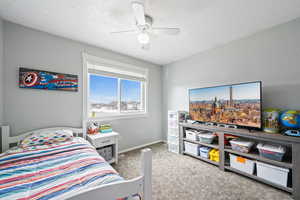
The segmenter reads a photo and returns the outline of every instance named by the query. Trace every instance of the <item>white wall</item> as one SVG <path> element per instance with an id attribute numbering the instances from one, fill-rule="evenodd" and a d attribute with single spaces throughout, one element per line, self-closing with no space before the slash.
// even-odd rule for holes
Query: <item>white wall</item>
<path id="1" fill-rule="evenodd" d="M 5 90 L 5 105 L 4 114 L 5 120 L 11 127 L 14 135 L 24 131 L 43 127 L 56 126 L 81 126 L 82 122 L 82 58 L 81 53 L 86 52 L 104 58 L 117 60 L 149 69 L 149 117 L 145 118 L 117 120 L 112 122 L 113 128 L 121 134 L 120 146 L 120 150 L 162 139 L 162 132 L 161 113 L 162 107 L 161 86 L 162 82 L 161 77 L 162 70 L 160 66 L 155 65 L 99 48 L 94 47 L 70 40 L 34 30 L 5 21 L 4 24 L 4 30 Z M 18 67 L 20 66 L 79 75 L 79 92 L 48 91 L 44 90 L 18 89 Z"/>
<path id="2" fill-rule="evenodd" d="M 250 37 L 230 43 L 224 46 L 198 54 L 184 60 L 170 64 L 164 67 L 163 71 L 164 97 L 163 103 L 164 109 L 163 124 L 163 132 L 166 133 L 166 110 L 188 110 L 188 88 L 193 88 L 235 83 L 259 80 L 263 80 L 263 107 L 275 107 L 287 109 L 300 109 L 300 18 L 293 21 L 256 34 Z"/>
<path id="3" fill-rule="evenodd" d="M 3 72 L 4 65 L 3 54 L 3 22 L 1 18 L 0 19 L 0 124 L 2 124 L 3 120 L 3 107 L 4 105 L 3 100 L 4 102 L 3 93 L 3 82 L 4 84 L 3 77 L 4 79 Z"/>

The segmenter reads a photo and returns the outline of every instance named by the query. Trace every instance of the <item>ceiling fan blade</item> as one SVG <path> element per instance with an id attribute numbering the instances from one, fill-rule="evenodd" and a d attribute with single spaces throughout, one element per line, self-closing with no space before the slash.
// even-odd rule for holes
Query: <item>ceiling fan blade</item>
<path id="1" fill-rule="evenodd" d="M 172 35 L 176 35 L 180 33 L 180 29 L 178 28 L 152 28 L 153 33 L 158 34 L 163 34 Z"/>
<path id="2" fill-rule="evenodd" d="M 124 33 L 129 34 L 136 34 L 139 32 L 136 30 L 126 30 L 122 31 L 118 31 L 110 32 L 112 34 L 120 34 Z"/>
<path id="3" fill-rule="evenodd" d="M 145 15 L 144 0 L 132 0 L 131 2 L 135 18 L 137 22 L 137 25 L 142 26 L 144 26 L 146 23 Z"/>

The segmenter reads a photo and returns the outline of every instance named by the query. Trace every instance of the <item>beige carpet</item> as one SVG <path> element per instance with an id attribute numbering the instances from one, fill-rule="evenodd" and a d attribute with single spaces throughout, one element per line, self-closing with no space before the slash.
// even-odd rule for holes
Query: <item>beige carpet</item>
<path id="1" fill-rule="evenodd" d="M 235 200 L 291 200 L 292 198 L 289 194 L 257 182 L 230 172 L 223 172 L 216 167 L 188 156 L 179 155 L 167 151 L 167 146 L 164 144 L 158 144 L 150 146 L 153 151 L 153 199 L 156 200 Z M 135 177 L 139 175 L 140 167 L 140 151 L 132 151 L 120 156 L 119 164 L 113 167 L 126 179 Z"/>

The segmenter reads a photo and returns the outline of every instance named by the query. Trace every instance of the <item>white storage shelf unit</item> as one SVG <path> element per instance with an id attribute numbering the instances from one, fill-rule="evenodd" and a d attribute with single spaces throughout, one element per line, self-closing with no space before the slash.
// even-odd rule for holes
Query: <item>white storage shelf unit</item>
<path id="1" fill-rule="evenodd" d="M 179 153 L 180 149 L 179 134 L 179 117 L 181 112 L 179 111 L 168 111 L 168 134 L 167 139 L 168 147 L 169 151 L 176 153 Z"/>

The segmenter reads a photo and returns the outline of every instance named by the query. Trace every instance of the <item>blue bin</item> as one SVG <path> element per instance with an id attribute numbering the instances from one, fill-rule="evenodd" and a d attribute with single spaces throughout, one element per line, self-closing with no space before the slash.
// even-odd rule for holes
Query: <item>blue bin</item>
<path id="1" fill-rule="evenodd" d="M 199 148 L 200 155 L 201 157 L 209 159 L 209 153 L 211 149 L 212 148 L 202 146 L 202 147 Z"/>

